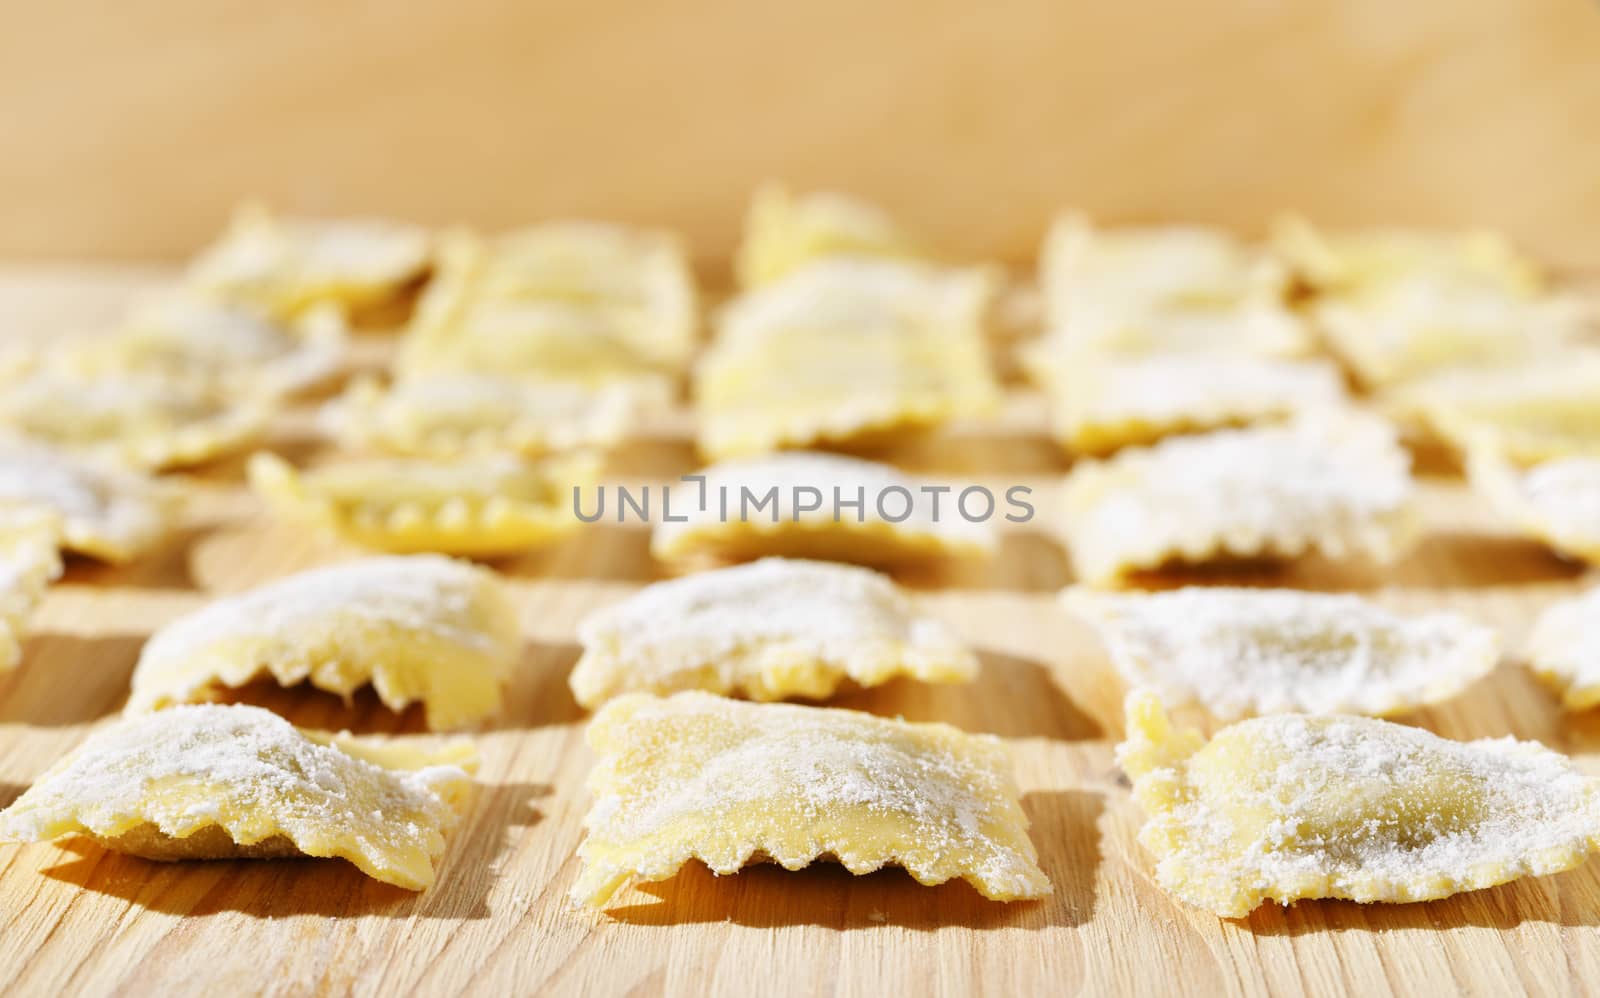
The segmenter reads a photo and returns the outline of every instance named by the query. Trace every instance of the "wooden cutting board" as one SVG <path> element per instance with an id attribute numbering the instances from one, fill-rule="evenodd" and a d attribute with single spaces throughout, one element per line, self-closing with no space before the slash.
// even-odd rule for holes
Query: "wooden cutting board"
<path id="1" fill-rule="evenodd" d="M 421 896 L 374 882 L 339 860 L 154 864 L 80 843 L 0 848 L 0 987 L 11 993 L 434 993 L 629 992 L 1058 993 L 1450 992 L 1589 991 L 1600 985 L 1600 865 L 1421 905 L 1304 902 L 1231 923 L 1174 902 L 1156 886 L 1135 835 L 1141 819 L 1111 758 L 1120 730 L 1120 687 L 1088 632 L 1058 609 L 1054 594 L 1071 576 L 1050 528 L 1051 502 L 1066 464 L 1046 437 L 1040 399 L 1018 391 L 997 418 L 895 455 L 909 466 L 1036 488 L 1040 517 L 1008 532 L 995 562 L 908 581 L 983 652 L 983 676 L 969 688 L 900 684 L 843 698 L 843 705 L 1000 734 L 1010 744 L 1052 896 L 1041 903 L 993 904 L 959 882 L 926 889 L 896 869 L 858 878 L 827 864 L 792 873 L 768 866 L 717 879 L 696 865 L 673 880 L 624 892 L 600 915 L 567 907 L 591 758 L 565 678 L 577 655 L 574 628 L 582 614 L 660 577 L 641 527 L 594 524 L 560 548 L 500 565 L 519 599 L 527 645 L 499 723 L 480 736 L 482 790 L 449 844 L 435 888 Z M 0 679 L 0 805 L 120 708 L 141 642 L 153 629 L 214 597 L 355 552 L 266 517 L 241 485 L 238 460 L 193 477 L 195 500 L 185 531 L 169 550 L 122 570 L 75 562 L 39 612 L 21 669 Z M 1427 533 L 1414 555 L 1390 569 L 1310 563 L 1248 581 L 1363 593 L 1398 608 L 1453 607 L 1503 628 L 1510 654 L 1499 670 L 1454 702 L 1404 718 L 1453 738 L 1508 735 L 1541 740 L 1600 773 L 1600 714 L 1566 717 L 1513 660 L 1535 612 L 1583 585 L 1583 572 L 1509 532 L 1450 473 L 1422 477 Z M 152 279 L 150 272 L 0 270 L 0 326 L 10 338 L 94 328 Z M 419 730 L 418 717 L 391 718 L 367 695 L 348 708 L 321 693 L 260 691 L 250 694 L 301 724 L 381 732 Z M 694 466 L 684 415 L 616 455 L 614 480 L 663 482 Z M 315 451 L 305 409 L 288 416 L 270 444 L 299 459 Z M 386 344 L 370 339 L 361 354 L 380 361 Z"/>

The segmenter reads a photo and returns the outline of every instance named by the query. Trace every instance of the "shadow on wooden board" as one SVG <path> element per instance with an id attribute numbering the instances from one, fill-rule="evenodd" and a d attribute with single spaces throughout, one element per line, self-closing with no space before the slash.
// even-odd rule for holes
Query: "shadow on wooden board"
<path id="1" fill-rule="evenodd" d="M 1099 794 L 1081 791 L 1027 793 L 1022 803 L 1030 818 L 1032 840 L 1041 849 L 1039 863 L 1053 884 L 1053 894 L 1036 901 L 998 902 L 984 898 L 963 880 L 930 887 L 919 884 L 902 869 L 890 868 L 857 877 L 838 864 L 821 861 L 792 872 L 773 864 L 753 864 L 730 876 L 716 876 L 698 862 L 688 863 L 669 880 L 637 885 L 632 889 L 657 899 L 654 903 L 616 905 L 605 910 L 605 917 L 630 924 L 667 927 L 686 924 L 726 922 L 756 928 L 810 925 L 842 931 L 869 931 L 882 925 L 928 931 L 949 927 L 1037 929 L 1085 924 L 1093 916 L 1095 879 L 1100 859 L 1098 820 L 1104 806 Z"/>
<path id="2" fill-rule="evenodd" d="M 125 700 L 131 675 L 146 636 L 138 634 L 114 634 L 89 637 L 63 633 L 40 633 L 26 640 L 22 664 L 8 674 L 0 674 L 0 723 L 16 723 L 46 728 L 87 723 L 117 712 Z"/>
<path id="3" fill-rule="evenodd" d="M 416 893 L 371 879 L 347 861 L 327 859 L 222 860 L 162 863 L 110 851 L 83 837 L 64 841 L 58 847 L 71 858 L 39 871 L 46 877 L 160 912 L 184 916 L 203 916 L 230 911 L 264 919 L 306 914 L 332 917 L 366 915 L 396 918 L 484 919 L 490 917 L 489 898 L 497 876 L 495 859 L 509 843 L 512 828 L 534 826 L 543 817 L 533 803 L 552 792 L 548 784 L 509 783 L 481 786 L 461 826 L 448 835 L 445 853 L 436 864 L 437 880 L 433 889 Z"/>
<path id="4" fill-rule="evenodd" d="M 1425 534 L 1412 550 L 1389 565 L 1363 558 L 1333 559 L 1311 555 L 1283 562 L 1268 560 L 1241 560 L 1193 566 L 1170 566 L 1158 571 L 1135 573 L 1128 582 L 1143 589 L 1168 589 L 1191 585 L 1221 585 L 1247 587 L 1283 587 L 1335 592 L 1366 592 L 1371 590 L 1434 586 L 1440 578 L 1449 578 L 1453 589 L 1569 581 L 1583 574 L 1583 567 L 1563 559 L 1533 540 L 1503 534 L 1462 531 L 1436 531 Z"/>
<path id="5" fill-rule="evenodd" d="M 1016 738 L 1036 737 L 1065 741 L 1091 740 L 1104 736 L 1100 725 L 1080 708 L 1058 686 L 1050 669 L 1040 662 L 989 651 L 980 651 L 981 667 L 977 679 L 972 684 L 938 685 L 900 679 L 879 687 L 853 692 L 829 701 L 826 706 L 856 709 L 917 722 L 940 721 L 969 731 Z"/>
<path id="6" fill-rule="evenodd" d="M 1544 923 L 1572 927 L 1600 927 L 1600 868 L 1593 863 L 1553 876 L 1527 879 L 1430 902 L 1370 904 L 1333 900 L 1302 901 L 1286 908 L 1269 902 L 1236 924 L 1256 934 L 1293 936 L 1348 931 L 1379 933 L 1413 930 L 1431 932 L 1468 927 L 1510 929 L 1525 923 Z"/>
<path id="7" fill-rule="evenodd" d="M 147 589 L 191 590 L 201 588 L 191 570 L 191 553 L 201 547 L 208 537 L 217 529 L 217 525 L 201 523 L 184 526 L 155 548 L 123 565 L 111 565 L 84 557 L 72 556 L 67 559 L 61 582 Z"/>
<path id="8" fill-rule="evenodd" d="M 354 690 L 347 699 L 303 682 L 286 688 L 269 679 L 259 679 L 237 688 L 217 690 L 216 702 L 246 704 L 267 709 L 303 727 L 327 730 L 346 730 L 360 734 L 416 734 L 428 732 L 424 708 L 413 702 L 397 713 L 384 705 L 370 685 Z M 577 722 L 585 716 L 567 687 L 567 678 L 580 652 L 578 645 L 528 642 L 506 688 L 500 714 L 484 722 L 483 730 L 529 729 Z"/>

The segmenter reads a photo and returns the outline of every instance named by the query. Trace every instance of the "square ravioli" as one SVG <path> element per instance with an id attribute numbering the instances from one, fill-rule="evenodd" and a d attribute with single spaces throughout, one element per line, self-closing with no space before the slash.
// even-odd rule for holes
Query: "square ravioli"
<path id="1" fill-rule="evenodd" d="M 1556 602 L 1543 611 L 1536 622 L 1526 647 L 1526 660 L 1531 671 L 1562 697 L 1563 706 L 1569 710 L 1585 710 L 1600 704 L 1600 587 L 1596 587 L 1579 596 Z"/>
<path id="2" fill-rule="evenodd" d="M 820 333 L 861 333 L 896 330 L 927 335 L 945 333 L 981 339 L 998 291 L 998 277 L 991 269 L 942 267 L 916 261 L 848 257 L 823 259 L 810 263 L 778 280 L 732 298 L 716 315 L 719 341 L 769 340 L 790 336 L 805 338 Z"/>
<path id="3" fill-rule="evenodd" d="M 1112 665 L 1130 687 L 1152 687 L 1168 709 L 1197 703 L 1220 720 L 1283 712 L 1383 716 L 1449 699 L 1492 670 L 1498 659 L 1499 638 L 1493 630 L 1451 612 L 1400 616 L 1353 595 L 1223 587 L 1188 587 L 1169 592 L 1114 594 L 1072 588 L 1063 593 L 1066 605 L 1093 625 L 1107 648 Z"/>
<path id="4" fill-rule="evenodd" d="M 1337 369 L 1321 361 L 1295 361 L 1200 355 L 1109 359 L 1080 354 L 1033 359 L 1034 376 L 1049 390 L 1055 435 L 1070 452 L 1100 456 L 1127 446 L 1150 443 L 1171 435 L 1261 423 L 1281 422 L 1301 412 L 1338 405 L 1346 399 L 1343 382 Z"/>
<path id="5" fill-rule="evenodd" d="M 59 537 L 59 516 L 41 511 L 16 511 L 0 514 L 0 674 L 15 668 L 21 660 L 28 622 L 51 583 L 60 576 L 63 567 L 57 545 Z"/>
<path id="6" fill-rule="evenodd" d="M 959 876 L 993 901 L 1041 898 L 1052 890 L 1030 841 L 1008 753 L 996 737 L 964 733 L 945 724 L 910 724 L 853 711 L 778 704 L 753 704 L 687 691 L 665 699 L 635 693 L 610 701 L 591 721 L 586 735 L 598 758 L 588 783 L 595 800 L 583 823 L 588 834 L 578 850 L 583 866 L 570 894 L 575 903 L 600 908 L 630 882 L 667 880 L 694 858 L 718 874 L 731 874 L 754 860 L 769 860 L 795 871 L 826 855 L 859 876 L 892 864 L 903 867 L 919 882 L 933 886 Z"/>
<path id="7" fill-rule="evenodd" d="M 998 399 L 984 338 L 985 317 L 995 290 L 993 276 L 984 271 L 940 268 L 910 262 L 857 258 L 831 258 L 809 264 L 775 282 L 740 296 L 720 311 L 717 340 L 696 368 L 700 450 L 715 461 L 791 448 L 879 446 L 954 418 L 988 412 Z"/>
<path id="8" fill-rule="evenodd" d="M 386 388 L 370 376 L 355 380 L 342 396 L 323 408 L 322 423 L 347 449 L 446 459 L 472 454 L 512 453 L 532 458 L 566 450 L 609 447 L 620 440 L 632 420 L 637 398 L 622 386 L 587 387 L 563 382 L 545 382 L 486 374 L 440 374 L 399 381 Z"/>
<path id="9" fill-rule="evenodd" d="M 476 753 L 464 742 L 429 751 L 397 743 L 301 731 L 276 715 L 255 707 L 205 705 L 122 719 L 100 729 L 49 770 L 0 815 L 0 842 L 41 842 L 83 834 L 109 849 L 159 861 L 311 856 L 345 858 L 369 877 L 410 890 L 425 890 L 435 881 L 434 866 L 469 794 Z"/>
<path id="10" fill-rule="evenodd" d="M 263 396 L 230 396 L 218 387 L 163 376 L 133 375 L 81 376 L 43 367 L 0 389 L 0 426 L 42 443 L 154 471 L 198 465 L 246 448 L 262 435 L 275 407 Z"/>
<path id="11" fill-rule="evenodd" d="M 1530 536 L 1536 537 L 1562 555 L 1600 565 L 1600 456 L 1556 458 L 1524 469 L 1483 447 L 1470 454 L 1467 464 L 1469 478 L 1474 487 L 1492 503 L 1501 514 Z"/>
<path id="12" fill-rule="evenodd" d="M 979 660 L 940 621 L 919 611 L 889 579 L 866 569 L 820 562 L 771 558 L 746 565 L 699 573 L 650 585 L 622 602 L 590 613 L 580 624 L 579 634 L 584 650 L 568 681 L 577 701 L 590 710 L 624 692 L 668 693 L 693 689 L 766 701 L 792 697 L 827 698 L 847 681 L 868 688 L 904 675 L 926 682 L 964 682 L 976 677 Z"/>
<path id="13" fill-rule="evenodd" d="M 1040 284 L 1045 297 L 1047 319 L 1052 327 L 1066 327 L 1082 314 L 1137 307 L 1206 308 L 1249 301 L 1280 301 L 1287 276 L 1283 266 L 1263 249 L 1247 245 L 1224 230 L 1194 226 L 1160 226 L 1097 228 L 1085 215 L 1070 213 L 1057 219 L 1047 235 L 1040 259 Z"/>
<path id="14" fill-rule="evenodd" d="M 521 648 L 515 607 L 492 572 L 435 555 L 369 558 L 306 571 L 212 603 L 157 630 L 144 647 L 134 671 L 127 712 L 140 713 L 209 698 L 264 677 L 286 687 L 303 682 L 348 699 L 356 689 L 370 684 L 386 707 L 397 712 L 421 702 L 430 730 L 471 727 L 500 711 L 501 691 Z"/>
<path id="15" fill-rule="evenodd" d="M 1195 354 L 1285 360 L 1305 357 L 1317 351 L 1317 342 L 1308 324 L 1282 301 L 1271 299 L 1252 299 L 1195 305 L 1177 305 L 1155 302 L 1081 303 L 1025 351 L 1023 361 L 1035 364 L 1062 356 L 1093 355 L 1124 358 Z"/>
<path id="16" fill-rule="evenodd" d="M 1339 359 L 1362 385 L 1375 389 L 1456 368 L 1490 368 L 1525 363 L 1580 343 L 1587 317 L 1585 307 L 1574 298 L 1516 296 L 1496 288 L 1461 287 L 1423 280 L 1390 283 L 1353 295 L 1316 300 L 1309 308 L 1313 321 Z"/>
<path id="17" fill-rule="evenodd" d="M 1278 220 L 1273 227 L 1272 243 L 1277 253 L 1289 264 L 1298 280 L 1317 292 L 1341 294 L 1362 291 L 1397 282 L 1420 280 L 1467 290 L 1496 290 L 1513 295 L 1531 295 L 1543 290 L 1545 278 L 1536 264 L 1517 250 L 1503 235 L 1489 230 L 1443 231 L 1376 229 L 1335 232 L 1322 231 L 1303 218 L 1292 215 Z"/>
<path id="18" fill-rule="evenodd" d="M 746 219 L 743 238 L 736 254 L 735 269 L 740 286 L 750 288 L 768 284 L 813 261 L 827 257 L 848 256 L 910 257 L 920 255 L 915 243 L 884 210 L 863 200 L 827 191 L 796 195 L 780 185 L 766 185 L 756 192 Z"/>
<path id="19" fill-rule="evenodd" d="M 1547 356 L 1535 362 L 1496 369 L 1451 372 L 1418 382 L 1398 394 L 1393 405 L 1400 411 L 1421 421 L 1431 432 L 1460 452 L 1480 451 L 1497 453 L 1515 463 L 1532 463 L 1564 457 L 1600 457 L 1600 352 L 1585 350 Z"/>
<path id="20" fill-rule="evenodd" d="M 192 385 L 233 398 L 279 398 L 318 386 L 341 372 L 349 346 L 344 315 L 332 306 L 317 306 L 292 321 L 275 319 L 254 308 L 215 301 L 180 292 L 162 296 L 137 308 L 117 330 L 64 351 L 59 358 L 63 367 L 82 377 L 155 379 Z"/>
<path id="21" fill-rule="evenodd" d="M 989 556 L 998 544 L 990 517 L 996 513 L 995 495 L 977 486 L 963 487 L 905 475 L 889 465 L 837 455 L 787 451 L 768 457 L 721 462 L 684 478 L 697 486 L 674 486 L 676 513 L 665 509 L 653 529 L 650 552 L 661 560 L 742 561 L 769 555 L 851 562 L 874 566 L 899 565 L 952 557 Z M 983 516 L 964 511 L 962 495 L 983 493 Z"/>
<path id="22" fill-rule="evenodd" d="M 173 533 L 181 504 L 181 495 L 167 485 L 113 461 L 84 456 L 28 440 L 0 436 L 0 512 L 45 513 L 59 518 L 62 549 L 114 563 L 127 562 L 157 547 Z"/>
<path id="23" fill-rule="evenodd" d="M 659 378 L 683 367 L 695 345 L 697 308 L 693 282 L 684 252 L 674 236 L 593 223 L 550 223 L 486 240 L 469 234 L 455 234 L 441 251 L 438 274 L 422 298 L 397 360 L 397 372 L 406 377 L 444 372 L 519 375 L 550 381 L 597 382 Z"/>
<path id="24" fill-rule="evenodd" d="M 1137 572 L 1231 560 L 1285 560 L 1316 551 L 1334 558 L 1362 554 L 1388 561 L 1396 557 L 1412 543 L 1416 528 L 1409 455 L 1399 446 L 1393 428 L 1380 419 L 1352 411 L 1311 412 L 1286 425 L 1230 430 L 1170 439 L 1148 448 L 1127 449 L 1109 460 L 1082 464 L 1069 477 L 1064 496 L 1065 530 L 1079 579 L 1096 586 L 1115 585 Z"/>
<path id="25" fill-rule="evenodd" d="M 1362 717 L 1279 714 L 1238 722 L 1205 741 L 1197 731 L 1173 729 L 1153 692 L 1129 695 L 1126 739 L 1117 749 L 1117 760 L 1133 783 L 1133 797 L 1148 815 L 1139 840 L 1156 860 L 1156 880 L 1178 899 L 1228 918 L 1242 918 L 1268 899 L 1285 905 L 1306 898 L 1342 898 L 1364 903 L 1424 901 L 1575 867 L 1600 845 L 1600 784 L 1576 770 L 1568 759 L 1536 743 L 1504 738 L 1457 743 L 1408 726 Z"/>
<path id="26" fill-rule="evenodd" d="M 917 432 L 935 428 L 955 418 L 984 414 L 996 407 L 998 396 L 984 343 L 975 337 L 933 335 L 914 330 L 882 329 L 793 330 L 783 336 L 720 340 L 697 366 L 696 387 L 699 450 L 713 461 L 797 448 L 881 446 Z"/>
<path id="27" fill-rule="evenodd" d="M 185 283 L 195 291 L 226 302 L 256 307 L 281 318 L 324 303 L 350 309 L 377 304 L 394 297 L 429 269 L 433 249 L 431 236 L 419 227 L 379 220 L 319 220 L 276 217 L 259 205 L 241 207 L 221 239 L 198 255 L 189 269 Z"/>
<path id="28" fill-rule="evenodd" d="M 579 524 L 574 508 L 576 491 L 591 483 L 600 464 L 594 456 L 580 453 L 532 462 L 500 453 L 448 461 L 419 458 L 379 458 L 347 460 L 302 472 L 274 454 L 254 454 L 247 467 L 251 488 L 285 520 L 316 523 L 355 543 L 378 550 L 400 553 L 430 552 L 488 557 L 526 551 L 554 544 L 571 534 Z"/>

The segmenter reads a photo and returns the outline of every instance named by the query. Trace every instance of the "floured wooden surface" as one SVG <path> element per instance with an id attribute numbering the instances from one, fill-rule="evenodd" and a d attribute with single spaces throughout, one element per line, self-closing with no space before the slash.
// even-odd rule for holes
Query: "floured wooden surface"
<path id="1" fill-rule="evenodd" d="M 826 863 L 793 873 L 761 866 L 721 880 L 692 864 L 678 878 L 621 893 L 600 916 L 568 908 L 592 755 L 581 738 L 584 717 L 567 688 L 581 615 L 663 576 L 640 525 L 593 524 L 548 553 L 499 562 L 517 602 L 526 643 L 498 723 L 479 737 L 481 790 L 438 865 L 438 885 L 420 896 L 373 881 L 343 862 L 299 860 L 160 865 L 86 845 L 0 847 L 0 978 L 19 993 L 314 991 L 337 993 L 598 991 L 746 992 L 752 984 L 852 993 L 1189 991 L 1198 994 L 1348 990 L 1566 991 L 1600 980 L 1600 864 L 1435 902 L 1400 906 L 1308 901 L 1287 910 L 1268 905 L 1236 924 L 1179 904 L 1153 883 L 1150 858 L 1134 839 L 1141 817 L 1111 759 L 1121 732 L 1121 686 L 1089 629 L 1061 611 L 1055 592 L 1073 579 L 1064 552 L 1048 534 L 1066 464 L 1051 440 L 1041 398 L 1013 391 L 995 418 L 895 452 L 902 466 L 998 486 L 1033 485 L 1034 523 L 1003 526 L 999 554 L 989 565 L 899 577 L 981 653 L 984 671 L 972 687 L 895 683 L 831 703 L 1001 735 L 1011 747 L 1041 865 L 1056 887 L 1045 901 L 998 905 L 959 882 L 928 889 L 892 868 L 860 879 Z M 321 535 L 270 520 L 242 484 L 242 460 L 195 475 L 198 499 L 177 544 L 120 570 L 74 560 L 35 616 L 21 668 L 0 678 L 0 803 L 8 803 L 97 723 L 120 710 L 141 642 L 152 630 L 208 601 L 349 552 Z M 1580 589 L 1585 575 L 1504 526 L 1451 474 L 1421 478 L 1425 533 L 1415 553 L 1391 568 L 1304 562 L 1279 573 L 1161 579 L 1270 583 L 1361 593 L 1397 610 L 1451 608 L 1503 629 L 1508 656 L 1497 670 L 1451 703 L 1398 718 L 1456 739 L 1514 734 L 1574 755 L 1585 772 L 1600 773 L 1600 712 L 1570 715 L 1514 659 L 1539 608 Z M 70 331 L 115 314 L 139 275 L 0 271 L 0 326 L 6 336 Z M 422 731 L 420 709 L 397 718 L 364 692 L 349 711 L 328 694 L 252 689 L 248 696 L 307 726 Z M 621 448 L 605 481 L 661 483 L 697 466 L 686 413 Z M 295 459 L 315 453 L 310 408 L 283 420 L 271 444 Z M 379 363 L 385 342 L 363 337 L 358 356 Z"/>

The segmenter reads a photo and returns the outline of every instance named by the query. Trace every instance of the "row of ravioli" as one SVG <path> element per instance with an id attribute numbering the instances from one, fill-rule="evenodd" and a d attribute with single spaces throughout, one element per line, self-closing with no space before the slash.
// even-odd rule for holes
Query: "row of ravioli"
<path id="1" fill-rule="evenodd" d="M 1505 738 L 1462 743 L 1375 718 L 1446 700 L 1489 672 L 1499 659 L 1495 632 L 1452 612 L 1401 616 L 1355 596 L 1200 586 L 1148 594 L 1069 589 L 1064 603 L 1094 627 L 1128 686 L 1127 735 L 1116 754 L 1148 819 L 1141 834 L 1160 882 L 1180 900 L 1236 918 L 1268 899 L 1422 900 L 1574 867 L 1600 846 L 1600 784 L 1542 745 Z M 773 703 L 903 680 L 959 684 L 977 678 L 980 660 L 933 612 L 876 571 L 844 564 L 773 557 L 653 584 L 586 617 L 577 629 L 584 651 L 568 680 L 577 700 L 596 712 L 586 735 L 596 755 L 572 901 L 599 908 L 631 882 L 669 879 L 690 859 L 730 874 L 759 856 L 795 869 L 829 856 L 859 875 L 895 864 L 926 885 L 961 877 L 994 901 L 1029 901 L 1049 893 L 1005 746 L 997 737 L 835 708 Z M 521 652 L 516 608 L 491 570 L 436 555 L 375 557 L 314 569 L 211 604 L 158 630 L 142 649 L 123 718 L 100 728 L 0 814 L 0 840 L 29 843 L 86 835 L 108 848 L 160 861 L 301 856 L 345 858 L 373 877 L 411 890 L 430 887 L 452 829 L 471 806 L 476 753 L 470 742 L 305 732 L 260 707 L 206 703 L 259 679 L 347 695 L 369 684 L 390 710 L 420 702 L 430 729 L 472 727 L 495 715 Z M 1588 675 L 1590 700 L 1600 688 L 1600 589 L 1547 610 L 1535 631 L 1529 664 L 1574 697 L 1574 678 Z M 1230 725 L 1211 738 L 1170 726 L 1167 710 L 1199 706 Z"/>
<path id="2" fill-rule="evenodd" d="M 251 482 L 274 509 L 377 549 L 494 556 L 550 545 L 579 527 L 572 491 L 600 481 L 603 450 L 670 400 L 697 347 L 698 297 L 684 250 L 670 235 L 591 223 L 549 223 L 493 237 L 460 231 L 438 234 L 392 223 L 286 221 L 252 208 L 192 264 L 178 285 L 141 304 L 111 334 L 7 356 L 0 414 L 0 500 L 56 510 L 67 548 L 118 561 L 153 547 L 183 490 L 140 473 L 199 464 L 254 443 L 287 397 L 337 379 L 347 366 L 351 328 L 398 312 L 405 328 L 387 379 L 364 373 L 324 407 L 322 423 L 342 453 L 310 470 L 263 452 L 249 462 Z M 1264 246 L 1193 226 L 1098 229 L 1077 215 L 1052 227 L 1039 266 L 1045 333 L 1022 347 L 1022 364 L 1048 392 L 1060 438 L 1072 454 L 1111 458 L 1104 466 L 1085 463 L 1066 517 L 1083 576 L 1104 581 L 1175 554 L 1200 558 L 1210 533 L 1223 554 L 1249 557 L 1248 544 L 1292 547 L 1304 538 L 1262 539 L 1260 525 L 1243 521 L 1157 539 L 1144 551 L 1100 551 L 1129 532 L 1078 529 L 1077 523 L 1134 516 L 1105 484 L 1192 473 L 1249 474 L 1232 460 L 1336 438 L 1341 453 L 1364 448 L 1379 520 L 1397 505 L 1397 476 L 1378 432 L 1326 414 L 1375 409 L 1411 437 L 1437 436 L 1462 454 L 1474 481 L 1520 525 L 1576 558 L 1600 551 L 1594 506 L 1600 493 L 1600 376 L 1589 305 L 1493 233 L 1323 232 L 1291 220 Z M 992 410 L 999 396 L 990 363 L 1002 284 L 997 268 L 941 265 L 878 208 L 833 194 L 794 196 L 774 187 L 755 198 L 739 260 L 740 294 L 716 312 L 717 334 L 694 367 L 698 438 L 716 476 L 776 482 L 808 460 L 789 449 L 871 447 Z M 1336 542 L 1381 553 L 1400 531 L 1388 522 Z M 892 473 L 839 462 L 818 473 L 868 478 Z M 1326 347 L 1371 398 L 1353 400 Z M 1243 427 L 1263 436 L 1205 435 Z"/>

